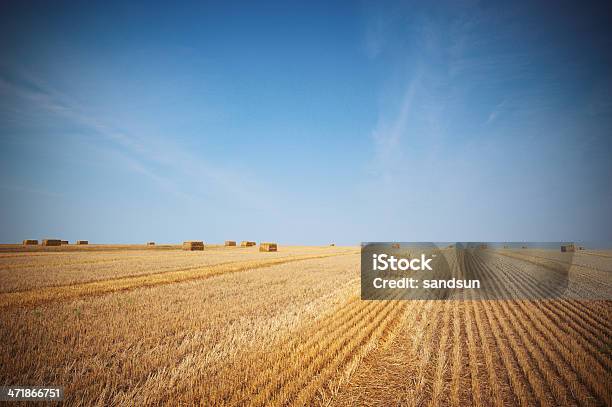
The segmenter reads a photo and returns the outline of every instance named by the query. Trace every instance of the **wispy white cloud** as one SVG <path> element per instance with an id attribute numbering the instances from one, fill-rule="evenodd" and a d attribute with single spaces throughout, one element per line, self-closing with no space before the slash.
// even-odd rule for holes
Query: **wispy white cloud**
<path id="1" fill-rule="evenodd" d="M 13 97 L 24 101 L 46 111 L 57 115 L 74 123 L 85 127 L 104 137 L 123 149 L 133 154 L 142 155 L 146 158 L 152 158 L 145 150 L 142 144 L 135 138 L 113 129 L 101 120 L 85 113 L 66 95 L 53 89 L 30 75 L 20 82 L 0 78 L 0 94 L 9 94 Z M 146 169 L 144 164 L 139 162 L 135 159 L 131 159 L 128 167 L 134 171 L 149 178 L 162 187 L 167 187 L 167 183 L 162 181 L 161 177 L 157 176 L 153 171 Z"/>
<path id="2" fill-rule="evenodd" d="M 364 46 L 365 46 L 366 55 L 370 58 L 376 58 L 383 50 L 385 42 L 385 31 L 389 22 L 380 14 L 372 18 L 371 18 L 366 27 L 365 42 Z"/>
<path id="3" fill-rule="evenodd" d="M 63 194 L 39 188 L 11 185 L 0 185 L 0 189 L 3 189 L 12 192 L 23 193 L 37 195 L 52 198 L 59 198 L 63 197 Z"/>
<path id="4" fill-rule="evenodd" d="M 495 121 L 496 121 L 498 117 L 504 113 L 505 109 L 507 106 L 508 101 L 509 100 L 505 99 L 504 100 L 495 106 L 494 108 L 490 113 L 487 119 L 484 124 L 485 126 L 491 124 Z"/>
<path id="5" fill-rule="evenodd" d="M 25 101 L 28 105 L 32 105 L 63 118 L 73 124 L 81 125 L 112 144 L 115 150 L 113 157 L 131 172 L 147 178 L 164 191 L 171 193 L 182 199 L 196 201 L 200 192 L 220 194 L 250 206 L 264 208 L 272 198 L 272 191 L 260 192 L 250 176 L 209 164 L 206 158 L 182 148 L 169 137 L 151 137 L 136 135 L 118 128 L 102 117 L 81 108 L 79 103 L 68 95 L 54 89 L 46 83 L 32 75 L 23 74 L 18 81 L 0 77 L 0 94 Z M 177 178 L 182 179 L 198 180 L 187 189 L 182 190 Z M 166 177 L 166 173 L 173 174 Z"/>
<path id="6" fill-rule="evenodd" d="M 375 144 L 375 158 L 376 167 L 385 180 L 389 181 L 393 172 L 402 161 L 406 154 L 402 149 L 402 139 L 407 136 L 407 130 L 414 103 L 415 95 L 420 84 L 421 78 L 421 74 L 417 73 L 409 82 L 404 92 L 398 111 L 389 118 L 386 116 L 380 117 L 377 125 L 372 134 Z"/>
<path id="7" fill-rule="evenodd" d="M 402 33 L 405 25 L 411 26 L 410 35 L 403 35 L 406 43 L 389 45 L 387 51 L 392 61 L 392 68 L 402 70 L 390 76 L 392 83 L 387 83 L 385 89 L 392 89 L 382 95 L 384 108 L 379 112 L 379 119 L 373 131 L 374 147 L 374 160 L 386 175 L 400 173 L 405 164 L 401 157 L 410 156 L 410 149 L 419 144 L 427 143 L 432 151 L 437 145 L 448 144 L 449 129 L 457 129 L 459 123 L 451 121 L 452 115 L 461 117 L 458 113 L 486 112 L 486 107 L 471 103 L 475 93 L 482 93 L 484 89 L 490 89 L 493 94 L 504 80 L 514 80 L 499 73 L 505 67 L 512 66 L 517 78 L 529 72 L 530 64 L 528 56 L 524 54 L 507 54 L 488 51 L 496 39 L 483 39 L 477 34 L 484 23 L 489 24 L 496 17 L 472 5 L 457 5 L 440 14 L 428 9 L 405 10 L 403 16 L 394 16 L 395 27 L 384 27 L 391 32 Z M 510 107 L 508 96 L 483 115 L 482 126 L 490 125 L 503 116 Z M 404 89 L 403 96 L 397 99 L 394 93 L 397 88 Z M 377 26 L 375 19 L 371 25 L 370 32 Z"/>

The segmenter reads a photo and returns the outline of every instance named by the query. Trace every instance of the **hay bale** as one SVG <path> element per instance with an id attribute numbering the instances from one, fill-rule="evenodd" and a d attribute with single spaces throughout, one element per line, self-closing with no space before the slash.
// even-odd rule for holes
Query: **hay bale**
<path id="1" fill-rule="evenodd" d="M 87 245 L 89 244 L 87 240 L 77 240 L 76 243 L 78 245 Z"/>
<path id="2" fill-rule="evenodd" d="M 183 242 L 183 250 L 194 251 L 200 251 L 204 250 L 204 243 L 201 241 L 187 241 Z"/>
<path id="3" fill-rule="evenodd" d="M 62 241 L 58 239 L 43 239 L 42 242 L 42 246 L 60 246 L 62 245 Z"/>
<path id="4" fill-rule="evenodd" d="M 393 248 L 398 249 L 400 248 L 400 244 L 399 243 L 395 243 L 390 246 Z"/>
<path id="5" fill-rule="evenodd" d="M 61 240 L 61 245 L 68 245 L 69 243 L 69 241 L 67 240 Z"/>
<path id="6" fill-rule="evenodd" d="M 231 241 L 227 240 L 226 242 L 225 240 L 225 246 L 236 246 L 236 241 Z"/>
<path id="7" fill-rule="evenodd" d="M 277 243 L 263 242 L 261 243 L 260 244 L 259 251 L 262 252 L 276 252 L 277 250 Z"/>
<path id="8" fill-rule="evenodd" d="M 38 240 L 32 239 L 27 239 L 23 240 L 23 245 L 38 245 Z"/>
<path id="9" fill-rule="evenodd" d="M 575 245 L 573 244 L 569 244 L 565 245 L 561 245 L 561 252 L 575 252 Z"/>
<path id="10" fill-rule="evenodd" d="M 149 246 L 155 246 L 155 242 L 150 241 L 152 242 L 147 242 L 146 245 Z"/>
<path id="11" fill-rule="evenodd" d="M 248 247 L 255 246 L 256 244 L 256 242 L 252 241 L 242 241 L 241 243 L 241 247 Z"/>
<path id="12" fill-rule="evenodd" d="M 333 243 L 331 243 L 330 246 L 333 247 L 336 245 Z"/>

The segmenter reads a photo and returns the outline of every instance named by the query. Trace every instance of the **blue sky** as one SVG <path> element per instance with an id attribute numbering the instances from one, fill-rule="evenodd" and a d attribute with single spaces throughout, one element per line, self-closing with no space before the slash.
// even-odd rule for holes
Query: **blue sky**
<path id="1" fill-rule="evenodd" d="M 287 244 L 353 244 L 361 241 L 612 240 L 612 15 L 609 6 L 539 2 L 484 4 L 477 2 L 322 3 L 188 3 L 175 7 L 146 3 L 16 2 L 0 5 L 0 242 L 47 237 L 109 243 L 172 242 L 193 239 L 215 242 L 231 239 L 269 240 Z"/>

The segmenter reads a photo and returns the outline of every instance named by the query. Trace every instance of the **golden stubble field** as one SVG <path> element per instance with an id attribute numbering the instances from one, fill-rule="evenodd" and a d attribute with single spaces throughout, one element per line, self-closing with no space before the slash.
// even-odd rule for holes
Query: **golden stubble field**
<path id="1" fill-rule="evenodd" d="M 25 251 L 7 246 L 0 250 L 0 368 L 2 385 L 64 385 L 66 405 L 336 405 L 432 405 L 612 405 L 612 326 L 610 301 L 547 300 L 543 301 L 475 301 L 466 296 L 446 301 L 361 301 L 359 297 L 359 247 L 282 247 L 278 253 L 259 253 L 256 248 L 213 247 L 199 252 L 186 252 L 173 245 L 159 248 L 94 246 L 86 248 L 36 249 Z M 539 290 L 525 271 L 548 266 L 547 252 L 532 252 L 513 257 L 497 252 L 493 263 L 470 258 L 481 274 L 500 281 L 516 281 L 527 290 Z M 612 258 L 609 253 L 592 252 L 576 254 L 573 275 L 604 291 L 611 289 Z"/>

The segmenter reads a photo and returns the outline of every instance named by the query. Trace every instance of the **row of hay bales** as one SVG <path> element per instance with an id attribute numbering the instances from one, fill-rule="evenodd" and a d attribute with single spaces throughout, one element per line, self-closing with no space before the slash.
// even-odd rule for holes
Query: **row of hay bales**
<path id="1" fill-rule="evenodd" d="M 68 245 L 69 241 L 65 240 L 55 239 L 41 239 L 41 246 L 55 246 Z M 21 243 L 24 245 L 38 245 L 39 241 L 35 239 L 26 239 Z M 86 240 L 78 240 L 74 242 L 77 245 L 87 245 L 90 243 Z"/>
<path id="2" fill-rule="evenodd" d="M 204 241 L 185 241 L 182 246 L 184 250 L 195 251 L 204 250 Z M 65 240 L 55 239 L 41 239 L 41 246 L 60 246 L 69 244 L 69 242 Z M 270 252 L 277 251 L 278 247 L 276 243 L 262 242 L 259 250 L 263 252 Z M 34 245 L 39 245 L 39 241 L 35 239 L 26 239 L 22 241 L 23 246 Z M 253 241 L 242 241 L 240 247 L 250 247 L 258 245 Z M 86 240 L 78 240 L 74 242 L 77 245 L 87 245 L 90 243 Z M 224 246 L 235 247 L 237 246 L 235 241 L 226 241 Z M 150 241 L 145 244 L 148 246 L 155 246 L 155 242 Z"/>
<path id="3" fill-rule="evenodd" d="M 204 241 L 184 241 L 182 246 L 183 250 L 192 251 L 200 251 L 204 250 Z M 259 251 L 264 252 L 274 252 L 278 251 L 278 247 L 277 243 L 265 242 L 260 243 Z M 249 247 L 256 246 L 257 243 L 253 241 L 242 241 L 240 245 L 242 247 Z M 225 241 L 225 247 L 237 247 L 236 241 Z"/>

